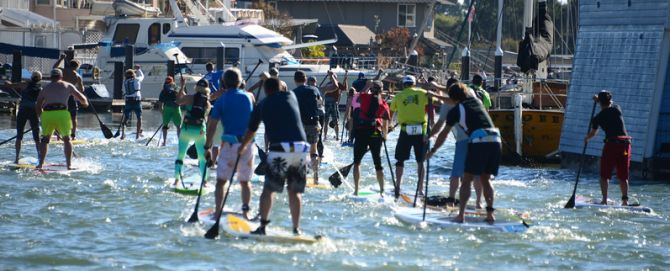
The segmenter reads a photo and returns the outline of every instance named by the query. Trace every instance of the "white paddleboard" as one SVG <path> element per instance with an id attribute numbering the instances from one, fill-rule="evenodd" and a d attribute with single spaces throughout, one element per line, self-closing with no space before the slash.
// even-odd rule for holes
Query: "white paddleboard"
<path id="1" fill-rule="evenodd" d="M 639 205 L 635 206 L 623 206 L 616 202 L 612 200 L 608 199 L 608 204 L 606 205 L 600 204 L 600 200 L 586 196 L 581 195 L 577 195 L 575 199 L 575 208 L 588 208 L 611 209 L 615 209 L 626 210 L 630 211 L 650 213 L 654 211 L 651 208 Z"/>
<path id="2" fill-rule="evenodd" d="M 394 201 L 393 196 L 383 195 L 378 192 L 367 189 L 363 189 L 358 191 L 358 195 L 354 195 L 353 193 L 346 195 L 346 198 L 354 202 L 369 203 L 393 203 Z"/>
<path id="3" fill-rule="evenodd" d="M 477 214 L 466 214 L 464 223 L 454 222 L 457 212 L 442 212 L 429 209 L 426 212 L 425 222 L 430 225 L 433 225 L 441 227 L 454 227 L 467 228 L 482 229 L 506 232 L 527 232 L 528 226 L 523 223 L 521 219 L 514 221 L 511 219 L 507 221 L 497 221 L 493 224 L 486 223 L 481 215 Z M 394 210 L 394 216 L 399 220 L 405 223 L 412 224 L 419 224 L 423 222 L 423 208 L 397 207 Z"/>

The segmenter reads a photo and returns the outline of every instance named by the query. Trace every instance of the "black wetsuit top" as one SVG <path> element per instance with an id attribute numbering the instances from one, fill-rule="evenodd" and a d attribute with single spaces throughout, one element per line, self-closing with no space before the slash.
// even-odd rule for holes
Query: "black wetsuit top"
<path id="1" fill-rule="evenodd" d="M 297 99 L 299 107 L 301 119 L 304 125 L 316 125 L 318 122 L 318 117 L 319 113 L 318 106 L 318 100 L 320 99 L 321 95 L 319 91 L 316 87 L 310 86 L 302 85 L 297 87 L 292 91 Z"/>
<path id="2" fill-rule="evenodd" d="M 297 99 L 293 92 L 277 92 L 265 98 L 257 104 L 252 113 L 249 125 L 249 131 L 257 131 L 262 120 L 265 126 L 265 132 L 269 142 L 274 143 L 306 141 L 306 135 L 302 123 Z"/>
<path id="3" fill-rule="evenodd" d="M 609 107 L 604 109 L 603 109 L 593 118 L 592 125 L 592 129 L 598 129 L 600 126 L 605 132 L 606 138 L 612 138 L 620 136 L 628 136 L 627 131 L 626 131 L 621 109 L 618 105 L 613 105 Z"/>
<path id="4" fill-rule="evenodd" d="M 452 127 L 457 124 L 461 124 L 465 132 L 469 135 L 474 131 L 481 128 L 494 128 L 493 122 L 483 105 L 476 97 L 469 97 L 453 108 L 448 113 L 446 123 Z M 461 113 L 460 109 L 462 104 L 465 115 L 465 123 L 460 123 Z"/>

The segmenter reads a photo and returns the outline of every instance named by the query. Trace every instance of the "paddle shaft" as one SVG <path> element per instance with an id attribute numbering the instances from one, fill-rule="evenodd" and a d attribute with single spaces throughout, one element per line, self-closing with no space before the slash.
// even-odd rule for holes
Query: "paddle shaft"
<path id="1" fill-rule="evenodd" d="M 395 182 L 394 170 L 392 166 L 385 139 L 383 139 L 383 143 L 386 156 L 389 167 L 392 180 L 394 188 L 395 194 L 394 192 L 396 199 L 397 199 L 399 195 L 399 189 L 398 189 L 396 181 Z"/>
<path id="2" fill-rule="evenodd" d="M 429 151 L 431 146 L 430 142 L 431 126 L 433 118 L 433 105 L 432 96 L 429 92 L 428 97 L 428 101 L 429 105 L 428 108 L 428 113 L 427 138 L 425 151 Z M 425 184 L 424 201 L 422 221 L 425 221 L 426 215 L 426 210 L 428 199 L 427 201 L 428 195 L 429 178 L 430 166 L 430 158 L 426 159 L 425 180 Z"/>
<path id="3" fill-rule="evenodd" d="M 580 161 L 576 177 L 576 179 L 571 197 L 567 203 L 566 202 L 565 208 L 573 208 L 575 204 L 576 191 L 583 166 L 584 161 L 584 157 L 587 149 L 588 143 L 588 141 L 585 141 L 580 159 Z M 587 135 L 591 129 L 592 122 L 596 107 L 597 102 L 595 100 L 592 107 L 592 112 L 591 112 L 589 124 L 587 127 Z"/>
<path id="4" fill-rule="evenodd" d="M 196 201 L 195 208 L 194 206 L 194 211 L 188 221 L 190 223 L 198 222 L 198 213 L 199 205 L 201 198 L 203 188 L 206 178 L 207 167 L 205 167 L 204 172 L 202 172 L 201 182 L 200 187 L 198 191 L 198 195 Z M 182 181 L 182 187 L 186 188 L 183 182 L 183 178 L 181 175 L 181 171 L 180 174 L 181 179 L 182 177 L 181 183 Z"/>
<path id="5" fill-rule="evenodd" d="M 209 229 L 205 236 L 207 238 L 212 239 L 219 235 L 219 229 L 220 219 L 223 213 L 223 210 L 229 194 L 230 188 L 233 184 L 233 180 L 235 175 L 238 163 L 240 159 L 240 155 L 238 154 L 235 162 L 226 192 L 224 196 L 224 198 L 220 208 L 218 209 L 218 213 L 215 224 Z"/>
<path id="6" fill-rule="evenodd" d="M 159 125 L 159 126 L 157 130 L 156 130 L 152 136 L 147 142 L 145 145 L 146 146 L 148 146 L 155 136 L 163 126 L 163 124 Z"/>
<path id="7" fill-rule="evenodd" d="M 0 142 L 0 145 L 2 145 L 12 140 L 13 140 L 18 137 L 18 134 L 2 142 Z M 31 131 L 32 129 L 33 128 L 29 128 L 29 129 L 23 132 L 23 134 L 25 134 Z"/>
<path id="8" fill-rule="evenodd" d="M 263 62 L 260 58 L 259 61 L 255 66 L 253 70 L 252 68 L 251 74 L 250 72 L 245 80 L 245 82 L 248 82 L 260 64 L 264 63 Z M 261 89 L 260 87 L 258 91 L 254 96 L 254 97 L 256 101 L 260 93 Z"/>

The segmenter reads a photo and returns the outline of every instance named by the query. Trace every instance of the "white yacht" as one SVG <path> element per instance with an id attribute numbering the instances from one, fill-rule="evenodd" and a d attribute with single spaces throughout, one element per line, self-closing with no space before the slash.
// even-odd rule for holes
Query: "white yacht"
<path id="1" fill-rule="evenodd" d="M 224 67 L 238 66 L 246 78 L 260 60 L 264 63 L 256 69 L 249 83 L 253 84 L 260 73 L 269 68 L 270 62 L 278 68 L 280 79 L 284 80 L 291 89 L 294 85 L 293 80 L 293 73 L 298 70 L 303 70 L 310 76 L 315 76 L 320 80 L 324 78 L 330 66 L 326 64 L 303 64 L 298 61 L 288 52 L 287 48 L 293 49 L 314 44 L 292 45 L 292 41 L 278 33 L 258 25 L 253 24 L 215 23 L 203 19 L 197 20 L 184 18 L 174 0 L 170 1 L 174 17 L 155 17 L 119 15 L 104 18 L 109 29 L 100 43 L 102 49 L 97 59 L 109 58 L 111 50 L 124 50 L 118 47 L 128 43 L 134 45 L 137 51 L 148 50 L 162 44 L 172 44 L 180 49 L 179 55 L 185 54 L 189 60 L 180 59 L 179 63 L 187 66 L 187 70 L 195 77 L 205 73 L 205 63 L 210 62 L 216 62 L 217 48 L 224 47 Z M 147 81 L 143 87 L 145 98 L 157 98 L 161 86 L 150 86 Z M 101 65 L 103 81 L 111 82 L 112 76 L 108 69 L 103 67 L 110 65 Z M 345 70 L 339 67 L 332 70 L 340 76 L 344 74 Z M 376 71 L 363 71 L 370 76 L 374 76 Z M 353 76 L 361 71 L 349 71 Z M 197 79 L 193 78 L 188 81 L 193 84 Z M 136 63 L 142 65 L 138 60 L 139 56 L 136 56 Z M 167 60 L 161 58 L 158 62 Z M 157 82 L 163 82 L 161 77 Z"/>

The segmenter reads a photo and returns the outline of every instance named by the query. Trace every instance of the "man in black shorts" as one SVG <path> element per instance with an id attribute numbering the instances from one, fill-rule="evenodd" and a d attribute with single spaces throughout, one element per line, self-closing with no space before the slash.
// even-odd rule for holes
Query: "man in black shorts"
<path id="1" fill-rule="evenodd" d="M 454 83 L 448 89 L 449 97 L 458 104 L 447 113 L 446 126 L 438 136 L 434 147 L 426 154 L 427 158 L 431 157 L 444 142 L 452 127 L 459 124 L 469 137 L 469 141 L 465 163 L 465 171 L 460 190 L 460 211 L 455 220 L 462 223 L 464 219 L 464 213 L 471 191 L 471 184 L 475 176 L 479 176 L 483 190 L 484 197 L 487 204 L 487 222 L 491 223 L 495 221 L 493 204 L 494 200 L 494 190 L 490 180 L 491 175 L 497 175 L 501 156 L 501 140 L 499 131 L 495 127 L 482 102 L 472 95 L 465 85 L 461 83 Z"/>
<path id="2" fill-rule="evenodd" d="M 298 101 L 300 115 L 304 131 L 305 131 L 307 141 L 310 145 L 310 156 L 312 159 L 312 167 L 314 174 L 314 183 L 318 183 L 318 173 L 319 161 L 317 151 L 317 145 L 321 129 L 318 116 L 318 104 L 323 101 L 319 90 L 315 87 L 306 85 L 306 74 L 302 71 L 296 71 L 294 75 L 294 80 L 297 87 L 292 90 Z"/>
<path id="3" fill-rule="evenodd" d="M 280 91 L 279 79 L 270 78 L 263 83 L 267 97 L 258 103 L 252 113 L 247 132 L 239 149 L 240 154 L 250 144 L 262 120 L 265 126 L 265 132 L 270 143 L 269 151 L 266 158 L 267 170 L 263 190 L 260 199 L 261 226 L 251 233 L 258 234 L 265 234 L 265 227 L 270 221 L 268 217 L 272 206 L 273 196 L 275 192 L 281 193 L 285 184 L 288 191 L 289 206 L 291 214 L 294 234 L 300 234 L 299 224 L 301 209 L 301 195 L 304 191 L 306 183 L 306 177 L 308 172 L 310 144 L 306 142 L 306 136 L 301 122 L 298 102 L 293 92 Z"/>

